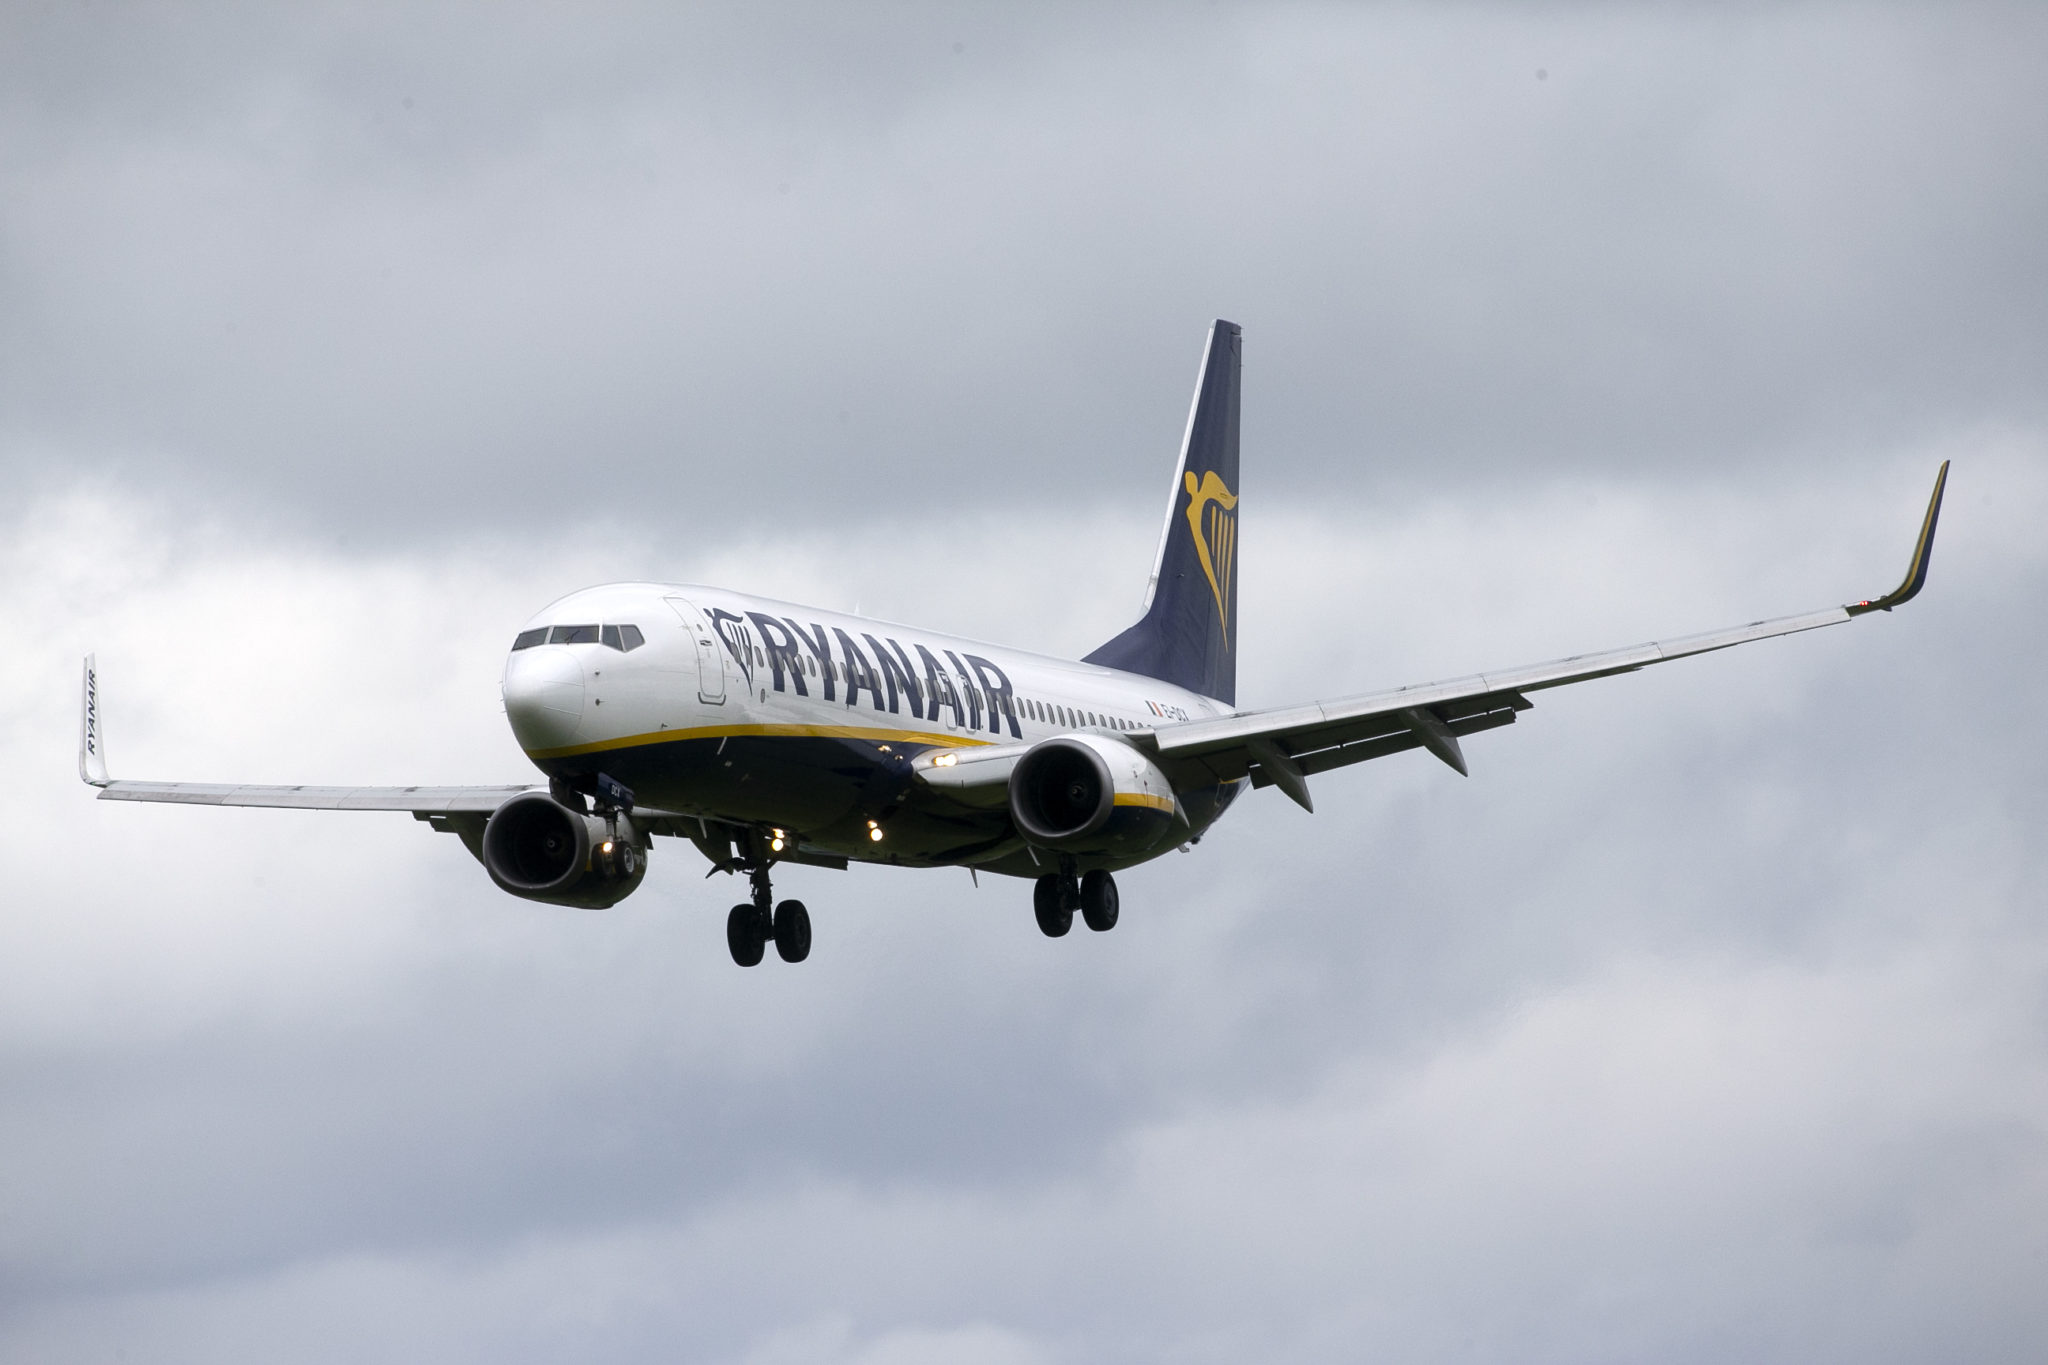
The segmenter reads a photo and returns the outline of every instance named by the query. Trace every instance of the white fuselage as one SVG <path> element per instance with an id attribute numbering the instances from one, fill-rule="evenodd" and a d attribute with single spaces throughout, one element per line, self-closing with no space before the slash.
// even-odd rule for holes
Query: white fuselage
<path id="1" fill-rule="evenodd" d="M 603 772 L 631 787 L 646 804 L 713 818 L 797 829 L 818 846 L 881 861 L 955 862 L 946 850 L 964 845 L 959 830 L 918 827 L 969 818 L 907 792 L 908 762 L 929 750 L 1033 742 L 1065 733 L 1127 734 L 1231 713 L 1213 700 L 1153 679 L 910 627 L 703 586 L 630 583 L 590 588 L 562 598 L 531 618 L 505 665 L 503 690 L 508 718 L 522 749 L 550 777 Z M 865 839 L 883 809 L 904 836 L 879 849 Z M 999 815 L 975 813 L 983 826 Z"/>

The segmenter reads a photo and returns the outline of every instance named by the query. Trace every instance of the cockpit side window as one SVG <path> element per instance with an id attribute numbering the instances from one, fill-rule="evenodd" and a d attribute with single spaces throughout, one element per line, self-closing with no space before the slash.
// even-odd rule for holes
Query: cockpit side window
<path id="1" fill-rule="evenodd" d="M 545 626 L 520 632 L 516 637 L 512 649 L 516 651 L 527 649 L 546 642 L 549 631 Z"/>
<path id="2" fill-rule="evenodd" d="M 556 644 L 599 643 L 599 627 L 593 623 L 588 625 L 558 625 L 553 627 L 548 642 Z"/>
<path id="3" fill-rule="evenodd" d="M 629 652 L 645 643 L 644 637 L 641 631 L 637 626 L 630 624 L 623 624 L 618 627 L 622 642 L 620 648 L 624 651 Z"/>

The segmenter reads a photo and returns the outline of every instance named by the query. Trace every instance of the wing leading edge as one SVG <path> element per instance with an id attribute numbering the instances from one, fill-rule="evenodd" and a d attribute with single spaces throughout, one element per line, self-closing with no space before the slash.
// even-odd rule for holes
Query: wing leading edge
<path id="1" fill-rule="evenodd" d="M 1458 738 L 1510 723 L 1532 705 L 1525 693 L 1637 670 L 1649 665 L 1842 623 L 1872 611 L 1886 611 L 1915 597 L 1924 585 L 1949 464 L 1941 466 L 1905 578 L 1898 588 L 1880 598 L 1803 614 L 1762 620 L 1726 629 L 1354 697 L 1166 727 L 1130 737 L 1175 769 L 1224 781 L 1249 777 L 1255 787 L 1277 786 L 1306 809 L 1313 810 L 1305 779 L 1316 773 L 1413 748 L 1426 748 L 1463 775 L 1466 769 Z"/>

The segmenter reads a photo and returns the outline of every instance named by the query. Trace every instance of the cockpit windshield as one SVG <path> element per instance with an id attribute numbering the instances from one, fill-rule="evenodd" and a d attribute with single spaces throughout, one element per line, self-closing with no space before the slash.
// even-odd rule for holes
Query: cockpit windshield
<path id="1" fill-rule="evenodd" d="M 517 651 L 543 644 L 599 644 L 623 652 L 629 652 L 645 643 L 643 632 L 633 624 L 576 624 L 534 628 L 518 633 L 511 649 Z"/>

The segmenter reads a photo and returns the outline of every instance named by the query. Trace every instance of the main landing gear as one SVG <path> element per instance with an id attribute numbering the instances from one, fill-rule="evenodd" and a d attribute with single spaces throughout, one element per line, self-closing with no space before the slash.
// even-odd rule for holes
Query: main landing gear
<path id="1" fill-rule="evenodd" d="M 1079 910 L 1090 930 L 1101 932 L 1114 928 L 1119 916 L 1119 896 L 1113 877 L 1106 871 L 1098 869 L 1076 878 L 1070 862 L 1063 860 L 1062 872 L 1039 877 L 1034 885 L 1034 912 L 1041 931 L 1048 937 L 1062 937 L 1070 931 L 1075 911 Z"/>
<path id="2" fill-rule="evenodd" d="M 779 956 L 788 963 L 802 962 L 809 954 L 812 938 L 810 918 L 802 902 L 790 899 L 774 905 L 767 860 L 761 857 L 749 870 L 752 900 L 733 906 L 728 916 L 727 929 L 728 946 L 734 961 L 743 968 L 757 965 L 764 959 L 766 942 L 773 940 Z"/>

